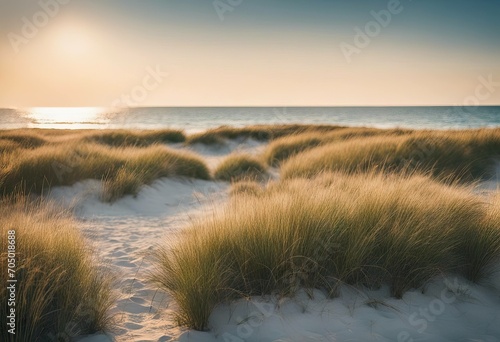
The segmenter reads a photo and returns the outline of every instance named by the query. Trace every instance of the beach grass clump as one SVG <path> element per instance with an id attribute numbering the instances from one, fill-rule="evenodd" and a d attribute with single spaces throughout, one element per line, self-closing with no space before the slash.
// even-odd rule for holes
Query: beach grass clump
<path id="1" fill-rule="evenodd" d="M 247 180 L 256 180 L 264 178 L 266 174 L 266 167 L 260 160 L 250 155 L 242 154 L 232 154 L 225 158 L 217 167 L 214 173 L 214 178 L 218 180 L 230 181 Z"/>
<path id="2" fill-rule="evenodd" d="M 1 314 L 0 322 L 2 326 L 0 337 L 1 341 L 36 341 L 73 340 L 79 336 L 90 334 L 100 331 L 108 332 L 113 326 L 113 320 L 110 314 L 110 309 L 114 302 L 115 296 L 111 289 L 112 277 L 109 272 L 99 266 L 93 252 L 78 230 L 74 221 L 69 215 L 49 203 L 29 203 L 25 197 L 0 203 L 0 232 L 5 239 L 0 248 L 0 258 L 3 266 L 0 270 L 0 279 L 4 285 L 0 288 Z M 15 309 L 15 336 L 7 331 L 13 327 L 8 324 L 10 320 L 11 309 Z M 15 305 L 9 305 L 12 296 L 8 285 L 15 285 Z M 15 272 L 11 278 L 6 265 L 11 265 Z M 14 278 L 17 283 L 7 283 Z M 12 251 L 15 245 L 15 257 Z"/>
<path id="3" fill-rule="evenodd" d="M 0 130 L 0 139 L 3 141 L 7 140 L 17 144 L 19 146 L 25 148 L 34 148 L 39 147 L 47 143 L 47 139 L 42 135 L 41 135 L 36 132 L 28 130 Z"/>
<path id="4" fill-rule="evenodd" d="M 103 201 L 112 203 L 127 194 L 135 196 L 143 184 L 144 179 L 140 171 L 125 167 L 120 167 L 112 176 L 108 175 L 103 180 L 103 187 L 101 197 Z"/>
<path id="5" fill-rule="evenodd" d="M 325 132 L 321 134 L 317 132 L 309 132 L 287 136 L 271 141 L 263 153 L 264 158 L 268 164 L 276 166 L 295 155 L 321 145 L 334 142 L 339 142 L 356 138 L 382 135 L 386 136 L 400 135 L 412 133 L 410 130 L 394 129 L 389 130 L 370 128 L 346 128 L 337 129 L 330 132 Z"/>
<path id="6" fill-rule="evenodd" d="M 479 282 L 493 272 L 499 271 L 500 239 L 500 192 L 497 191 L 493 196 L 490 196 L 488 204 L 489 208 L 485 216 L 478 215 L 477 219 L 482 224 L 474 226 L 477 229 L 469 229 L 463 225 L 461 230 L 456 230 L 456 237 L 459 242 L 458 247 L 458 266 L 460 271 L 468 279 L 474 282 Z"/>
<path id="7" fill-rule="evenodd" d="M 0 137 L 0 153 L 4 154 L 13 152 L 14 151 L 22 147 L 20 144 L 14 141 L 6 139 L 1 139 Z"/>
<path id="8" fill-rule="evenodd" d="M 90 179 L 105 180 L 103 198 L 110 201 L 126 194 L 135 194 L 141 185 L 150 183 L 157 178 L 173 176 L 186 177 L 202 179 L 210 179 L 210 172 L 201 158 L 190 152 L 173 150 L 166 147 L 157 145 L 144 148 L 130 147 L 112 148 L 94 143 L 79 144 L 78 142 L 58 145 L 48 145 L 32 150 L 27 150 L 21 155 L 15 158 L 9 158 L 9 164 L 4 166 L 0 173 L 0 189 L 4 195 L 18 191 L 39 193 L 53 186 L 62 185 L 71 185 L 79 181 Z"/>
<path id="9" fill-rule="evenodd" d="M 120 130 L 115 130 L 99 132 L 95 131 L 85 136 L 85 140 L 110 146 L 121 147 L 130 146 L 143 147 L 163 143 L 179 143 L 184 142 L 186 138 L 182 130 L 165 129 L 165 130 L 138 131 Z"/>
<path id="10" fill-rule="evenodd" d="M 261 194 L 264 190 L 261 184 L 260 185 L 257 181 L 249 180 L 241 180 L 243 181 L 239 181 L 232 184 L 230 190 L 230 196 L 235 196 L 243 194 L 247 195 L 254 196 Z"/>
<path id="11" fill-rule="evenodd" d="M 399 298 L 409 289 L 421 287 L 436 275 L 447 272 L 454 272 L 476 281 L 487 275 L 489 269 L 500 256 L 500 234 L 498 204 L 487 203 L 468 187 L 442 184 L 426 176 L 412 175 L 360 174 L 328 173 L 312 179 L 296 178 L 273 183 L 250 197 L 246 192 L 236 193 L 226 207 L 220 208 L 211 216 L 193 222 L 172 245 L 162 247 L 155 255 L 157 269 L 152 276 L 152 281 L 171 294 L 178 306 L 178 323 L 201 331 L 208 328 L 208 318 L 216 305 L 235 299 L 258 295 L 292 296 L 301 288 L 320 288 L 332 296 L 336 295 L 340 284 L 376 288 L 383 284 L 389 285 L 393 296 Z"/>
<path id="12" fill-rule="evenodd" d="M 293 156 L 300 153 L 318 146 L 324 144 L 324 138 L 316 133 L 304 133 L 306 134 L 301 134 L 284 137 L 271 142 L 266 148 L 264 152 L 264 158 L 269 165 L 277 166 L 283 161 L 288 159 Z"/>
<path id="13" fill-rule="evenodd" d="M 34 148 L 49 144 L 82 143 L 95 143 L 115 147 L 129 147 L 127 146 L 145 147 L 156 144 L 177 143 L 181 143 L 185 141 L 186 137 L 183 131 L 174 129 L 148 130 L 127 130 L 123 129 L 89 130 L 39 129 L 18 129 L 14 130 L 0 130 L 0 140 L 9 140 L 17 143 L 24 148 Z"/>
<path id="14" fill-rule="evenodd" d="M 355 138 L 339 142 L 333 142 L 299 153 L 282 164 L 281 173 L 283 178 L 304 177 L 312 177 L 325 171 L 362 172 L 377 170 L 386 170 L 387 172 L 410 171 L 428 172 L 438 178 L 450 181 L 460 179 L 464 181 L 471 181 L 481 179 L 491 172 L 495 159 L 500 157 L 500 129 L 481 129 L 464 131 L 422 131 L 404 135 Z"/>
<path id="15" fill-rule="evenodd" d="M 327 132 L 339 129 L 339 126 L 325 125 L 309 125 L 290 124 L 286 125 L 260 125 L 248 126 L 240 128 L 227 126 L 223 126 L 187 136 L 186 144 L 196 144 L 198 143 L 210 145 L 223 143 L 229 139 L 248 139 L 250 138 L 259 141 L 267 141 L 279 138 L 284 136 L 298 134 L 308 132 Z"/>
<path id="16" fill-rule="evenodd" d="M 175 176 L 180 177 L 186 177 L 206 180 L 210 179 L 210 172 L 203 160 L 194 154 L 187 152 L 168 150 L 159 146 L 145 150 L 138 151 L 137 155 L 132 158 L 127 157 L 126 161 L 116 170 L 112 174 L 108 173 L 104 179 L 103 200 L 112 202 L 128 194 L 136 195 L 142 185 L 149 184 L 158 178 Z"/>
<path id="17" fill-rule="evenodd" d="M 228 297 L 231 289 L 224 287 L 231 282 L 232 269 L 223 269 L 226 265 L 231 263 L 225 250 L 224 242 L 219 243 L 212 239 L 206 242 L 198 235 L 191 245 L 185 244 L 186 250 L 164 248 L 155 251 L 154 258 L 157 266 L 151 275 L 151 282 L 161 289 L 165 289 L 172 294 L 179 309 L 174 313 L 174 319 L 178 325 L 192 328 L 201 331 L 207 330 L 207 323 L 214 307 Z M 180 265 L 194 266 L 193 262 L 195 257 L 203 257 L 195 268 L 184 268 Z M 209 248 L 213 248 L 213 253 L 207 253 Z M 199 253 L 202 249 L 204 253 Z"/>
<path id="18" fill-rule="evenodd" d="M 192 134 L 188 136 L 187 135 L 186 144 L 189 145 L 199 144 L 210 145 L 222 145 L 224 144 L 226 140 L 222 134 L 220 134 L 214 130 L 208 130 L 210 131 L 206 131 Z"/>

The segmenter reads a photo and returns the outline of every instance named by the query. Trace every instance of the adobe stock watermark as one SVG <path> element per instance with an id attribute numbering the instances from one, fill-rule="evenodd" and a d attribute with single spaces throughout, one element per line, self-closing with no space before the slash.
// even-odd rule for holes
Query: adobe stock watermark
<path id="1" fill-rule="evenodd" d="M 340 249 L 340 245 L 336 243 L 328 243 L 324 241 L 317 241 L 315 249 L 310 258 L 299 258 L 291 261 L 289 265 L 290 269 L 286 273 L 283 278 L 284 284 L 290 286 L 290 290 L 294 292 L 299 290 L 304 285 L 308 282 L 308 279 L 312 273 L 317 272 L 323 263 L 330 259 L 332 255 Z M 252 301 L 251 303 L 257 310 L 252 310 L 246 319 L 237 315 L 236 319 L 239 323 L 236 332 L 237 336 L 227 332 L 222 335 L 224 342 L 243 342 L 249 339 L 258 327 L 259 328 L 263 324 L 265 320 L 276 314 L 276 310 L 274 305 L 270 303 L 261 303 L 257 301 Z"/>
<path id="2" fill-rule="evenodd" d="M 16 334 L 16 285 L 17 281 L 16 276 L 17 265 L 16 254 L 16 230 L 9 230 L 7 237 L 8 244 L 7 263 L 7 271 L 8 277 L 6 286 L 8 293 L 7 305 L 8 307 L 7 323 L 7 327 L 1 327 L 6 328 L 9 334 L 14 335 Z"/>
<path id="3" fill-rule="evenodd" d="M 287 107 L 276 107 L 272 109 L 274 115 L 280 122 L 287 123 L 291 121 L 290 118 Z"/>
<path id="4" fill-rule="evenodd" d="M 143 77 L 141 83 L 132 88 L 129 93 L 123 94 L 112 102 L 111 106 L 115 108 L 124 107 L 132 107 L 137 106 L 148 98 L 149 94 L 157 89 L 170 74 L 161 70 L 158 64 L 155 68 L 149 67 L 151 66 L 146 67 L 146 73 Z"/>
<path id="5" fill-rule="evenodd" d="M 355 34 L 352 43 L 342 42 L 339 47 L 347 62 L 351 63 L 354 54 L 359 55 L 362 51 L 362 50 L 369 46 L 374 38 L 381 34 L 382 30 L 390 25 L 394 17 L 402 12 L 404 8 L 399 0 L 390 0 L 387 4 L 387 8 L 377 11 L 372 10 L 370 13 L 374 20 L 367 22 L 362 28 L 357 25 L 354 29 Z"/>
<path id="6" fill-rule="evenodd" d="M 228 12 L 233 12 L 236 7 L 240 6 L 243 2 L 243 0 L 214 0 L 213 2 L 213 6 L 221 22 L 225 20 L 225 14 Z"/>
<path id="7" fill-rule="evenodd" d="M 12 47 L 16 54 L 20 52 L 21 46 L 26 45 L 30 42 L 30 40 L 36 37 L 41 29 L 47 26 L 52 18 L 56 17 L 60 13 L 61 6 L 66 5 L 71 1 L 69 0 L 40 0 L 38 3 L 40 10 L 34 13 L 31 19 L 25 16 L 21 18 L 22 24 L 23 24 L 19 33 L 11 32 L 6 35 Z"/>
<path id="8" fill-rule="evenodd" d="M 275 311 L 274 306 L 270 303 L 262 303 L 255 301 L 251 302 L 257 310 L 253 310 L 249 315 L 247 319 L 243 319 L 242 317 L 235 317 L 240 323 L 236 330 L 237 336 L 228 332 L 222 334 L 223 342 L 243 342 L 247 340 L 251 337 L 255 330 L 255 329 L 260 327 L 264 323 L 264 319 L 273 316 Z"/>
<path id="9" fill-rule="evenodd" d="M 490 99 L 497 90 L 500 89 L 500 82 L 494 79 L 494 74 L 488 74 L 487 76 L 479 75 L 477 79 L 477 83 L 472 94 L 468 96 L 463 99 L 462 103 L 456 104 L 453 109 L 453 113 L 449 114 L 466 114 L 470 116 L 476 110 L 486 101 Z M 460 110 L 460 112 L 456 111 Z"/>
<path id="10" fill-rule="evenodd" d="M 408 319 L 409 324 L 416 329 L 419 334 L 423 334 L 427 329 L 430 322 L 435 322 L 437 317 L 443 314 L 446 310 L 446 308 L 457 300 L 460 295 L 467 295 L 468 288 L 464 285 L 459 284 L 458 280 L 456 277 L 452 283 L 449 279 L 444 279 L 445 288 L 441 292 L 439 297 L 432 300 L 426 307 L 422 307 L 417 311 L 413 312 Z M 397 337 L 397 342 L 412 342 L 416 341 L 408 331 L 401 331 Z"/>
<path id="11" fill-rule="evenodd" d="M 63 184 L 67 177 L 73 173 L 74 169 L 81 165 L 85 161 L 85 157 L 78 152 L 79 151 L 74 151 L 72 155 L 70 156 L 68 161 L 64 164 L 57 161 L 52 162 L 52 167 L 54 174 L 58 180 L 60 184 Z"/>
<path id="12" fill-rule="evenodd" d="M 412 170 L 422 165 L 431 160 L 430 158 L 434 155 L 437 150 L 437 146 L 440 140 L 433 136 L 427 139 L 416 139 L 412 141 L 412 147 L 411 151 L 408 155 L 401 158 L 399 160 L 397 163 L 398 167 L 405 169 Z"/>

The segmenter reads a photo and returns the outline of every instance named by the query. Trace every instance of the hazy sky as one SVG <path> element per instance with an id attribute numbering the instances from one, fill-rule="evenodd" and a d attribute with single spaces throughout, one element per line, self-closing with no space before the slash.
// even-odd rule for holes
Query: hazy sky
<path id="1" fill-rule="evenodd" d="M 383 0 L 348 1 L 332 0 L 183 0 L 84 0 L 0 0 L 0 107 L 65 106 L 233 106 L 425 105 L 500 104 L 500 1 L 490 0 Z"/>

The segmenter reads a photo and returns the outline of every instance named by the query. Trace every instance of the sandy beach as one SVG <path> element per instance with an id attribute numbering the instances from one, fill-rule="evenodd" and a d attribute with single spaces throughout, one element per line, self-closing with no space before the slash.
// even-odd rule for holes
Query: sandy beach
<path id="1" fill-rule="evenodd" d="M 211 1 L 39 0 L 35 1 L 0 1 L 0 204 L 0 342 L 361 342 L 500 342 L 500 43 L 500 1 L 324 0 L 215 0 Z"/>
<path id="2" fill-rule="evenodd" d="M 485 276 L 473 281 L 464 274 L 439 265 L 440 274 L 433 273 L 417 288 L 409 287 L 396 297 L 390 283 L 382 282 L 335 280 L 335 296 L 330 296 L 324 285 L 301 286 L 287 296 L 278 288 L 271 293 L 240 295 L 216 304 L 202 332 L 175 321 L 175 316 L 182 310 L 175 298 L 175 291 L 152 281 L 152 276 L 162 267 L 154 256 L 157 251 L 185 243 L 187 227 L 220 215 L 228 215 L 233 201 L 253 201 L 251 191 L 267 191 L 271 197 L 274 190 L 304 178 L 316 179 L 311 173 L 287 174 L 315 164 L 314 153 L 324 153 L 320 160 L 339 172 L 328 184 L 338 178 L 355 184 L 357 176 L 341 175 L 350 165 L 333 163 L 326 160 L 342 153 L 339 146 L 349 143 L 350 154 L 344 158 L 355 158 L 359 166 L 369 157 L 375 168 L 354 171 L 362 176 L 359 181 L 369 187 L 372 182 L 385 182 L 384 177 L 395 177 L 389 184 L 400 181 L 402 186 L 422 173 L 425 186 L 442 188 L 443 196 L 453 198 L 453 192 L 487 203 L 494 198 L 499 186 L 500 167 L 494 153 L 476 165 L 488 165 L 488 173 L 480 178 L 456 166 L 462 164 L 473 169 L 464 159 L 459 164 L 442 155 L 445 161 L 438 165 L 447 176 L 436 184 L 426 177 L 440 179 L 440 172 L 428 173 L 425 162 L 436 167 L 435 157 L 454 136 L 466 147 L 484 149 L 481 144 L 489 144 L 488 139 L 498 139 L 498 130 L 464 131 L 449 132 L 445 139 L 442 132 L 336 128 L 307 126 L 298 130 L 270 126 L 257 133 L 246 133 L 247 129 L 236 130 L 228 139 L 218 130 L 199 133 L 183 142 L 158 143 L 155 139 L 163 139 L 162 134 L 134 132 L 134 147 L 113 146 L 118 136 L 111 134 L 112 140 L 104 139 L 108 132 L 72 132 L 54 135 L 47 131 L 2 131 L 0 138 L 20 144 L 32 144 L 39 139 L 37 147 L 4 147 L 15 153 L 28 148 L 22 159 L 12 159 L 12 166 L 44 148 L 55 149 L 79 141 L 95 141 L 105 149 L 126 151 L 131 157 L 155 147 L 184 154 L 204 162 L 211 176 L 207 180 L 175 175 L 152 179 L 132 190 L 132 195 L 122 191 L 118 197 L 106 202 L 106 180 L 70 178 L 71 184 L 40 188 L 33 182 L 33 189 L 39 190 L 45 200 L 70 213 L 86 243 L 93 248 L 96 265 L 115 277 L 110 290 L 116 296 L 107 313 L 114 321 L 107 332 L 97 332 L 80 340 L 85 342 L 116 341 L 332 341 L 340 340 L 407 341 L 454 341 L 459 340 L 498 341 L 500 302 L 498 295 L 500 289 L 499 254 L 493 255 Z M 413 150 L 406 151 L 405 167 L 395 169 L 391 161 L 383 156 L 387 163 L 380 170 L 369 144 L 389 146 L 397 140 L 399 152 L 407 141 L 412 141 Z M 360 157 L 354 149 L 359 142 L 368 157 Z M 246 156 L 238 161 L 238 168 L 227 162 L 236 156 Z M 321 190 L 313 188 L 301 190 L 321 197 Z M 288 132 L 275 138 L 261 132 Z M 416 145 L 429 154 L 415 153 Z M 80 154 L 82 162 L 88 162 L 91 157 Z M 4 170 L 8 178 L 14 172 L 9 168 Z M 455 170 L 460 178 L 449 180 Z M 157 138 L 147 141 L 143 133 Z M 255 172 L 257 165 L 263 165 L 263 171 Z M 67 180 L 54 177 L 54 183 Z M 423 143 L 415 145 L 415 139 L 422 139 Z M 242 213 L 252 210 L 238 207 Z M 450 148 L 464 148 L 451 143 Z M 454 165 L 448 173 L 447 164 Z M 302 160 L 309 160 L 304 164 L 296 164 Z M 223 167 L 232 171 L 220 172 Z"/>

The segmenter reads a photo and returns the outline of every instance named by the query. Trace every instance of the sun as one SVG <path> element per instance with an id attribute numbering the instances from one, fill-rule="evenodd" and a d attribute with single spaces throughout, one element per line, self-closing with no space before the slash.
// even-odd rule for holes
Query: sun
<path id="1" fill-rule="evenodd" d="M 60 28 L 54 35 L 53 40 L 56 50 L 63 55 L 71 57 L 74 56 L 80 56 L 89 53 L 92 49 L 92 39 L 90 35 L 84 28 L 75 26 L 65 26 Z"/>
<path id="2" fill-rule="evenodd" d="M 77 108 L 79 107 L 68 108 L 58 107 L 56 108 L 42 107 L 30 108 L 25 111 L 25 117 L 29 119 L 39 126 L 43 126 L 45 128 L 70 128 L 74 129 L 79 128 L 84 128 L 97 119 L 103 111 L 103 108 L 93 107 L 85 107 Z"/>

